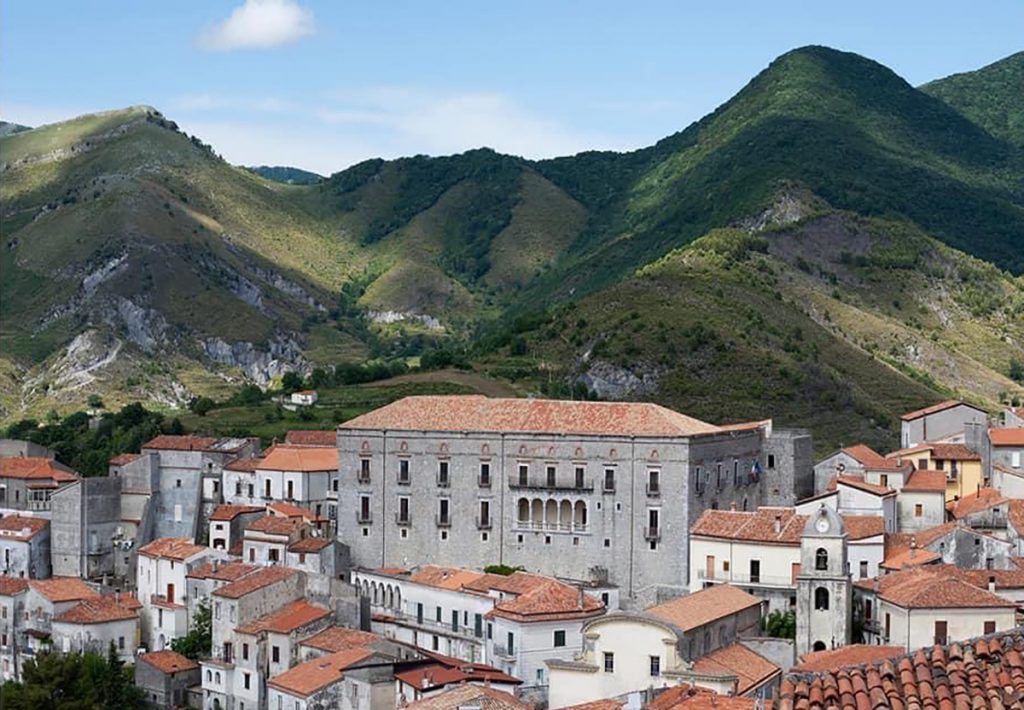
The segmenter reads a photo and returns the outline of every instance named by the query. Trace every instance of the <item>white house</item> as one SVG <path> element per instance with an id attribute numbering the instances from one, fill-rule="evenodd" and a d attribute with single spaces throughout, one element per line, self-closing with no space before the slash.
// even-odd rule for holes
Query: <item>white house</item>
<path id="1" fill-rule="evenodd" d="M 391 660 L 362 647 L 332 653 L 305 661 L 271 678 L 267 684 L 268 708 L 287 710 L 310 710 L 329 707 L 345 710 L 371 710 L 395 707 L 395 684 L 390 668 L 374 668 Z"/>
<path id="2" fill-rule="evenodd" d="M 916 470 L 899 490 L 897 497 L 899 532 L 912 532 L 933 527 L 944 523 L 946 514 L 945 494 L 947 482 L 946 473 L 941 471 Z"/>
<path id="3" fill-rule="evenodd" d="M 945 644 L 1010 629 L 1015 626 L 1015 602 L 975 585 L 954 566 L 934 564 L 895 572 L 870 580 L 861 580 L 856 583 L 866 642 L 885 645 L 901 645 L 909 650 L 936 644 Z"/>
<path id="4" fill-rule="evenodd" d="M 318 392 L 315 390 L 301 390 L 291 394 L 290 399 L 292 404 L 303 406 L 313 406 L 318 400 Z"/>
<path id="5" fill-rule="evenodd" d="M 127 663 L 133 663 L 139 640 L 139 603 L 133 596 L 118 594 L 84 599 L 65 611 L 55 616 L 52 621 L 52 636 L 53 648 L 63 653 L 78 652 L 91 652 L 105 655 L 112 643 L 120 660 Z"/>
<path id="6" fill-rule="evenodd" d="M 171 641 L 188 633 L 187 589 L 186 580 L 189 571 L 214 553 L 211 549 L 194 543 L 189 538 L 160 538 L 140 547 L 137 562 L 137 580 L 139 600 L 142 604 L 141 616 L 143 644 L 150 650 L 163 650 L 170 647 Z"/>
<path id="7" fill-rule="evenodd" d="M 797 583 L 801 563 L 800 542 L 809 513 L 799 513 L 800 508 L 775 508 L 763 507 L 753 511 L 705 511 L 691 528 L 690 545 L 690 590 L 694 592 L 711 585 L 726 583 L 739 587 L 768 601 L 770 610 L 785 611 L 795 607 Z M 884 522 L 881 517 L 843 515 L 847 536 L 847 554 L 853 579 L 875 577 L 885 555 Z"/>
<path id="8" fill-rule="evenodd" d="M 9 515 L 0 519 L 0 566 L 2 573 L 10 576 L 30 578 L 47 578 L 51 576 L 51 541 L 50 522 L 47 518 Z"/>

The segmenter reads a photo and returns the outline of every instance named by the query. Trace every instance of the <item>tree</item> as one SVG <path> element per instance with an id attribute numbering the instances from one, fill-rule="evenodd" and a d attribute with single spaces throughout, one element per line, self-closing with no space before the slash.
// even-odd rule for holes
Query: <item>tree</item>
<path id="1" fill-rule="evenodd" d="M 191 411 L 200 416 L 203 417 L 217 405 L 210 397 L 195 397 L 190 400 L 188 407 Z"/>
<path id="2" fill-rule="evenodd" d="M 25 662 L 20 684 L 9 680 L 2 688 L 5 710 L 140 710 L 146 706 L 141 690 L 133 685 L 130 669 L 125 668 L 112 643 L 106 656 L 94 653 L 58 654 L 43 652 Z"/>
<path id="3" fill-rule="evenodd" d="M 288 371 L 282 376 L 281 385 L 281 389 L 287 394 L 300 390 L 303 386 L 303 380 L 300 374 L 293 371 Z"/>
<path id="4" fill-rule="evenodd" d="M 186 635 L 173 640 L 171 646 L 173 650 L 191 659 L 195 660 L 210 654 L 212 647 L 212 619 L 210 607 L 208 602 L 203 601 L 198 604 L 196 611 L 191 620 L 192 626 Z"/>
<path id="5" fill-rule="evenodd" d="M 764 620 L 763 624 L 765 633 L 769 636 L 779 638 L 794 639 L 796 634 L 796 615 L 794 611 L 788 611 L 784 613 L 777 610 L 770 613 Z"/>
<path id="6" fill-rule="evenodd" d="M 1015 381 L 1015 382 L 1024 383 L 1024 363 L 1016 359 L 1011 359 L 1008 372 L 1009 378 Z"/>
<path id="7" fill-rule="evenodd" d="M 105 407 L 104 403 L 102 399 L 98 394 L 92 394 L 88 396 L 86 403 L 89 407 L 93 409 L 101 409 Z"/>

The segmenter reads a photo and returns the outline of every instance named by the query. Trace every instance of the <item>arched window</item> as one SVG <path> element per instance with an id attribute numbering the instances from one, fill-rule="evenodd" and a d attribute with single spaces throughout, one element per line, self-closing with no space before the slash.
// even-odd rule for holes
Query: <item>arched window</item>
<path id="1" fill-rule="evenodd" d="M 828 570 L 828 552 L 823 548 L 818 548 L 815 555 L 815 570 Z"/>
<path id="2" fill-rule="evenodd" d="M 521 523 L 525 523 L 529 521 L 530 517 L 530 505 L 528 500 L 524 498 L 520 498 L 518 502 L 518 521 Z"/>
<path id="3" fill-rule="evenodd" d="M 827 649 L 826 644 L 822 641 L 817 641 L 813 644 L 812 651 L 823 651 Z"/>
<path id="4" fill-rule="evenodd" d="M 207 682 L 212 682 L 212 673 L 213 672 L 208 669 L 207 668 L 206 674 L 206 678 Z"/>
<path id="5" fill-rule="evenodd" d="M 814 608 L 817 610 L 829 610 L 829 593 L 827 589 L 823 587 L 818 587 L 815 591 Z"/>

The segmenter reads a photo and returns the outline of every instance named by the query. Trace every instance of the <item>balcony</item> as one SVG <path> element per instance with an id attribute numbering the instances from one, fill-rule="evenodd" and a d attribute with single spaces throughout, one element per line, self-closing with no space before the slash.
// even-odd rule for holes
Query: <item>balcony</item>
<path id="1" fill-rule="evenodd" d="M 593 492 L 594 488 L 592 484 L 588 484 L 580 486 L 573 485 L 559 484 L 538 483 L 527 481 L 516 480 L 509 483 L 510 489 L 517 490 L 559 491 L 564 492 Z"/>
<path id="2" fill-rule="evenodd" d="M 648 497 L 660 497 L 660 483 L 648 483 L 646 487 L 646 493 Z"/>
<path id="3" fill-rule="evenodd" d="M 477 481 L 480 488 L 491 488 L 492 483 L 492 479 L 490 475 L 484 476 L 478 475 Z"/>
<path id="4" fill-rule="evenodd" d="M 588 524 L 584 523 L 556 522 L 538 522 L 526 520 L 520 520 L 516 522 L 514 527 L 518 530 L 551 532 L 564 533 L 586 533 L 590 530 Z"/>
<path id="5" fill-rule="evenodd" d="M 395 520 L 397 525 L 402 526 L 411 526 L 411 517 L 410 513 L 403 516 L 400 512 L 395 514 Z"/>
<path id="6" fill-rule="evenodd" d="M 488 530 L 492 528 L 493 524 L 491 517 L 482 518 L 479 516 L 477 516 L 476 521 L 476 525 L 478 529 L 484 530 Z"/>
<path id="7" fill-rule="evenodd" d="M 437 481 L 437 486 L 441 488 L 450 488 L 450 477 L 446 475 L 444 476 L 438 476 Z"/>
<path id="8" fill-rule="evenodd" d="M 510 660 L 514 660 L 516 657 L 514 648 L 509 648 L 503 644 L 495 644 L 493 647 L 493 654 L 495 657 Z"/>
<path id="9" fill-rule="evenodd" d="M 356 480 L 360 484 L 368 484 L 371 482 L 371 478 L 369 474 L 358 473 Z"/>
<path id="10" fill-rule="evenodd" d="M 403 475 L 399 473 L 397 480 L 397 484 L 403 486 L 407 486 L 411 485 L 411 477 L 407 474 Z"/>
<path id="11" fill-rule="evenodd" d="M 661 534 L 660 527 L 654 526 L 656 527 L 645 527 L 645 539 L 649 541 L 661 541 Z"/>
<path id="12" fill-rule="evenodd" d="M 357 524 L 372 524 L 372 514 L 368 511 L 358 511 L 356 514 Z"/>
<path id="13" fill-rule="evenodd" d="M 435 517 L 435 522 L 437 527 L 442 527 L 444 528 L 451 527 L 451 517 L 447 515 L 443 516 L 438 513 Z"/>
<path id="14" fill-rule="evenodd" d="M 697 580 L 713 583 L 728 583 L 736 585 L 781 589 L 782 588 L 793 589 L 797 586 L 795 580 L 788 576 L 777 576 L 762 574 L 753 575 L 734 572 L 726 572 L 716 571 L 709 575 L 707 570 L 697 570 Z"/>

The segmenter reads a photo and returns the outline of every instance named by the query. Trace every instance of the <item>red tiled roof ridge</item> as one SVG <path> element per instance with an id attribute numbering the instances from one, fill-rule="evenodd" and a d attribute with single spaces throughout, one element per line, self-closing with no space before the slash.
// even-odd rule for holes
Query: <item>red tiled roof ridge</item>
<path id="1" fill-rule="evenodd" d="M 191 538 L 183 537 L 166 537 L 156 539 L 139 548 L 138 553 L 149 557 L 170 559 L 182 561 L 205 552 L 209 548 L 196 544 Z"/>
<path id="2" fill-rule="evenodd" d="M 573 433 L 587 435 L 688 436 L 717 433 L 721 428 L 649 402 L 590 402 L 538 399 L 492 398 L 481 395 L 416 395 L 401 399 L 341 424 L 339 428 L 353 430 L 372 429 L 446 431 L 475 431 Z"/>
<path id="3" fill-rule="evenodd" d="M 705 625 L 714 621 L 740 612 L 753 606 L 762 604 L 762 600 L 730 584 L 721 584 L 697 591 L 647 608 L 645 613 L 675 626 L 685 632 Z"/>
<path id="4" fill-rule="evenodd" d="M 989 429 L 989 438 L 992 446 L 1024 446 L 1024 427 L 1002 427 Z"/>
<path id="5" fill-rule="evenodd" d="M 68 467 L 50 458 L 40 457 L 0 456 L 0 477 L 27 479 L 51 479 L 57 482 L 71 482 L 79 480 L 78 474 Z"/>
<path id="6" fill-rule="evenodd" d="M 206 437 L 191 435 L 177 435 L 161 434 L 143 444 L 141 449 L 192 451 L 208 451 L 219 440 L 214 437 Z"/>
<path id="7" fill-rule="evenodd" d="M 255 634 L 266 631 L 278 633 L 288 633 L 329 616 L 332 612 L 328 608 L 313 604 L 304 599 L 300 599 L 288 603 L 269 613 L 237 628 L 238 632 L 250 634 Z"/>
<path id="8" fill-rule="evenodd" d="M 151 652 L 140 655 L 139 658 L 163 673 L 170 674 L 184 671 L 197 670 L 200 668 L 199 663 L 181 654 L 169 649 L 164 650 Z"/>
<path id="9" fill-rule="evenodd" d="M 299 574 L 298 570 L 280 566 L 272 566 L 268 567 L 262 567 L 213 591 L 214 596 L 236 599 Z"/>
<path id="10" fill-rule="evenodd" d="M 939 412 L 958 406 L 962 405 L 971 407 L 979 411 L 985 411 L 962 400 L 956 400 L 950 399 L 900 415 L 902 421 L 910 421 L 929 414 L 933 414 Z"/>

